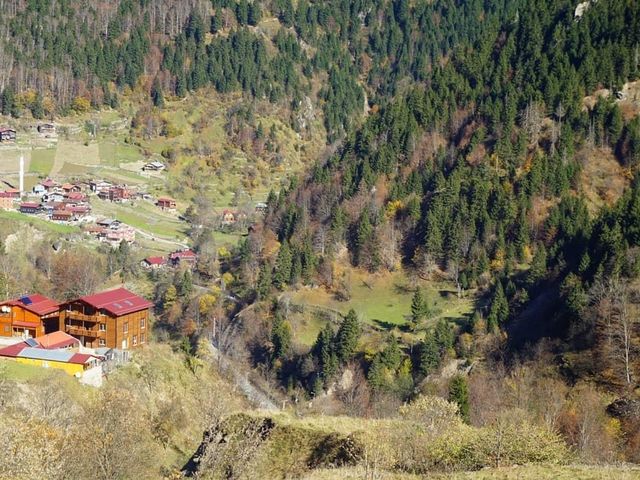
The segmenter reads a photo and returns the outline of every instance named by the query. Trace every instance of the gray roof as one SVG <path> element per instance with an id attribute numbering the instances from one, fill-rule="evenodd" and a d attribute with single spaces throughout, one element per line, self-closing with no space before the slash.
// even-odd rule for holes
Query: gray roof
<path id="1" fill-rule="evenodd" d="M 62 350 L 47 350 L 39 348 L 33 348 L 27 347 L 22 350 L 16 357 L 27 358 L 49 361 L 68 362 L 75 353 Z"/>

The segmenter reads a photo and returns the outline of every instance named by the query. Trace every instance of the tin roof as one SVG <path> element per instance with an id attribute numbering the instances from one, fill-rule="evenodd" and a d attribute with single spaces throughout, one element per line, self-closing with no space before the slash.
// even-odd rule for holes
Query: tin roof
<path id="1" fill-rule="evenodd" d="M 74 353 L 64 350 L 49 350 L 40 348 L 26 347 L 15 356 L 19 358 L 28 358 L 49 361 L 55 361 L 68 363 L 71 358 L 73 357 Z"/>
<path id="2" fill-rule="evenodd" d="M 153 303 L 135 294 L 124 288 L 118 288 L 116 289 L 80 298 L 79 300 L 92 306 L 97 309 L 103 309 L 115 316 L 120 316 L 153 307 Z"/>
<path id="3" fill-rule="evenodd" d="M 5 302 L 0 303 L 2 305 L 18 306 L 24 309 L 41 316 L 53 313 L 59 310 L 59 304 L 53 300 L 40 294 L 33 294 Z"/>
<path id="4" fill-rule="evenodd" d="M 29 345 L 24 341 L 11 345 L 5 347 L 0 349 L 0 356 L 5 357 L 9 357 L 14 358 L 25 348 Z"/>

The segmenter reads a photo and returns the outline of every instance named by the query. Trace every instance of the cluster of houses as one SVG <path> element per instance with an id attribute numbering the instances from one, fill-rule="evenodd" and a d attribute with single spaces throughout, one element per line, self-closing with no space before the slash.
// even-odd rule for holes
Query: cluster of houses
<path id="1" fill-rule="evenodd" d="M 95 238 L 99 241 L 108 243 L 113 246 L 117 246 L 123 241 L 130 244 L 134 242 L 136 237 L 136 232 L 134 228 L 117 220 L 111 219 L 104 219 L 102 220 L 98 220 L 95 225 L 90 226 L 85 229 L 85 232 Z"/>
<path id="2" fill-rule="evenodd" d="M 19 211 L 26 214 L 42 214 L 52 221 L 64 222 L 77 221 L 88 216 L 91 212 L 91 207 L 83 184 L 75 183 L 67 183 L 61 184 L 50 179 L 44 181 L 35 185 L 32 190 L 32 195 L 39 199 L 39 201 L 29 201 L 21 202 L 19 206 Z"/>
<path id="3" fill-rule="evenodd" d="M 26 295 L 16 299 L 0 302 L 0 338 L 13 339 L 18 341 L 0 349 L 0 357 L 20 362 L 61 369 L 78 377 L 113 356 L 115 351 L 121 353 L 145 345 L 149 340 L 149 325 L 151 302 L 124 288 L 118 288 L 60 303 L 39 294 Z"/>
<path id="4" fill-rule="evenodd" d="M 167 267 L 174 268 L 185 265 L 191 268 L 196 264 L 198 258 L 196 253 L 189 249 L 185 249 L 181 250 L 178 250 L 171 253 L 167 256 L 150 256 L 141 261 L 141 267 L 148 269 L 155 270 Z"/>

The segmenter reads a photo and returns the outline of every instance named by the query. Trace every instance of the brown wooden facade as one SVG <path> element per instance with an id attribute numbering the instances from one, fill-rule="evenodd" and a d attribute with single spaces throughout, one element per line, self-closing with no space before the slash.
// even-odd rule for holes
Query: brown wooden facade
<path id="1" fill-rule="evenodd" d="M 60 313 L 60 322 L 59 329 L 79 339 L 85 347 L 94 348 L 104 347 L 120 349 L 130 349 L 145 345 L 149 340 L 149 309 L 147 308 L 123 315 L 115 315 L 103 309 L 97 309 L 81 300 L 77 300 L 65 304 Z"/>
<path id="2" fill-rule="evenodd" d="M 55 312 L 44 315 L 37 314 L 19 305 L 7 305 L 9 312 L 0 311 L 0 336 L 7 337 L 17 336 L 37 338 L 57 330 L 59 313 Z"/>

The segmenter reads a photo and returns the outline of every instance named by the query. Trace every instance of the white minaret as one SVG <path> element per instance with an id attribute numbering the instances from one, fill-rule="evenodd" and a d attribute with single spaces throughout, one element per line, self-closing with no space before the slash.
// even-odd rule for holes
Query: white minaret
<path id="1" fill-rule="evenodd" d="M 19 175 L 19 182 L 20 198 L 22 198 L 24 194 L 24 158 L 22 155 L 20 158 L 20 162 L 19 166 L 20 170 Z"/>

